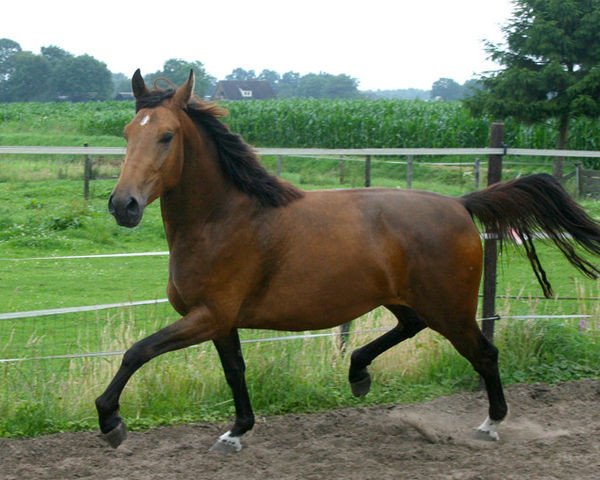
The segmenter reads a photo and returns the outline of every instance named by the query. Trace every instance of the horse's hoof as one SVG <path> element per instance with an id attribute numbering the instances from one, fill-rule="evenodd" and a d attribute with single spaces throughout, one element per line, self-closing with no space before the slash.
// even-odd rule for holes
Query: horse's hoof
<path id="1" fill-rule="evenodd" d="M 488 417 L 474 432 L 474 438 L 479 440 L 490 441 L 498 441 L 500 437 L 497 431 L 497 428 L 500 422 L 492 420 Z"/>
<path id="2" fill-rule="evenodd" d="M 127 428 L 125 423 L 121 421 L 115 428 L 108 432 L 100 434 L 100 438 L 107 442 L 111 447 L 116 449 L 127 437 Z"/>
<path id="3" fill-rule="evenodd" d="M 221 435 L 217 441 L 209 450 L 210 452 L 214 452 L 222 454 L 229 454 L 236 453 L 242 450 L 242 445 L 239 437 L 233 437 L 230 432 L 226 432 L 225 434 Z"/>
<path id="4" fill-rule="evenodd" d="M 369 392 L 371 384 L 371 378 L 368 372 L 365 377 L 360 380 L 350 383 L 351 388 L 352 392 L 355 397 L 360 397 L 365 396 Z"/>

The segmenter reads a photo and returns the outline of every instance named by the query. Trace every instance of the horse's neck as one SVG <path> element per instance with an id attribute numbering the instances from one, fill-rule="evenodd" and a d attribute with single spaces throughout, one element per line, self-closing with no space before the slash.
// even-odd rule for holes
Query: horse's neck
<path id="1" fill-rule="evenodd" d="M 217 151 L 210 145 L 200 148 L 186 145 L 184 156 L 183 167 L 180 180 L 177 186 L 161 196 L 161 210 L 168 241 L 172 239 L 176 233 L 197 232 L 198 228 L 215 218 L 222 216 L 218 213 L 226 210 L 238 193 L 223 176 L 216 157 Z"/>

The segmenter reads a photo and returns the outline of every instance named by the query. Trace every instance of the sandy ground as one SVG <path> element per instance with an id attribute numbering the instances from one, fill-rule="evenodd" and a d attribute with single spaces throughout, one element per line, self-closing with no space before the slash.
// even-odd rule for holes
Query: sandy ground
<path id="1" fill-rule="evenodd" d="M 422 404 L 338 410 L 317 414 L 259 418 L 254 431 L 245 435 L 243 452 L 226 456 L 206 451 L 227 425 L 201 424 L 162 428 L 132 434 L 119 449 L 113 450 L 99 440 L 95 433 L 66 433 L 21 440 L 0 439 L 0 480 L 27 479 L 110 479 L 218 479 L 222 480 L 313 479 L 378 480 L 395 479 L 600 479 L 600 381 L 589 380 L 552 386 L 542 385 L 516 385 L 506 391 L 512 414 L 500 431 L 501 439 L 497 443 L 473 439 L 472 430 L 484 419 L 487 403 L 482 393 L 467 393 L 441 398 Z"/>

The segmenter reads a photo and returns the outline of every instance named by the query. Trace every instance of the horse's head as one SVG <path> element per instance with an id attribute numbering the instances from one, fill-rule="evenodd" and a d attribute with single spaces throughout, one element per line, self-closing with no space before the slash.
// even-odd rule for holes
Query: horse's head
<path id="1" fill-rule="evenodd" d="M 187 81 L 171 95 L 165 95 L 164 100 L 153 98 L 153 92 L 147 89 L 139 69 L 132 78 L 132 88 L 138 107 L 137 115 L 125 128 L 124 132 L 127 143 L 127 151 L 119 180 L 110 197 L 108 204 L 109 210 L 119 225 L 132 228 L 140 222 L 145 207 L 165 192 L 177 185 L 181 175 L 183 160 L 183 109 L 190 99 L 194 88 L 194 75 L 192 70 Z"/>

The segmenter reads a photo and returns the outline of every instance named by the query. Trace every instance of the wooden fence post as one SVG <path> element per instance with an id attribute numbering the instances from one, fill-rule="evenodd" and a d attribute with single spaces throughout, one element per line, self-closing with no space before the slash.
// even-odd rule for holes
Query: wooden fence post
<path id="1" fill-rule="evenodd" d="M 581 162 L 577 162 L 575 168 L 576 168 L 575 172 L 576 186 L 576 197 L 579 198 L 583 196 L 582 183 L 582 164 Z"/>
<path id="2" fill-rule="evenodd" d="M 475 188 L 478 190 L 480 188 L 481 180 L 481 162 L 479 158 L 475 158 L 474 168 L 474 172 Z"/>
<path id="3" fill-rule="evenodd" d="M 339 182 L 342 186 L 345 182 L 345 170 L 346 162 L 345 158 L 341 157 L 338 162 L 339 172 Z"/>
<path id="4" fill-rule="evenodd" d="M 493 342 L 496 312 L 495 309 L 496 285 L 497 255 L 497 238 L 490 238 L 489 232 L 486 232 L 484 243 L 483 306 L 483 312 L 482 331 L 485 337 L 491 342 Z M 500 181 L 502 176 L 502 164 L 503 154 L 497 155 L 496 154 L 488 156 L 488 185 L 496 183 Z M 493 123 L 491 127 L 490 148 L 499 148 L 504 146 L 504 123 Z"/>
<path id="5" fill-rule="evenodd" d="M 412 189 L 413 173 L 413 155 L 408 155 L 407 158 L 407 170 L 406 175 L 407 189 Z"/>
<path id="6" fill-rule="evenodd" d="M 283 156 L 282 155 L 278 155 L 276 161 L 276 176 L 280 177 L 282 173 Z"/>
<path id="7" fill-rule="evenodd" d="M 338 347 L 343 355 L 346 351 L 347 344 L 350 334 L 351 326 L 352 322 L 348 322 L 343 324 L 339 328 L 339 334 Z M 371 186 L 371 155 L 367 155 L 365 158 L 365 187 L 367 188 Z"/>
<path id="8" fill-rule="evenodd" d="M 87 200 L 89 199 L 90 189 L 90 182 L 92 178 L 92 162 L 93 164 L 92 157 L 88 154 L 86 154 L 84 164 L 84 186 L 83 191 L 84 199 Z M 88 143 L 84 143 L 84 147 L 88 147 Z"/>

